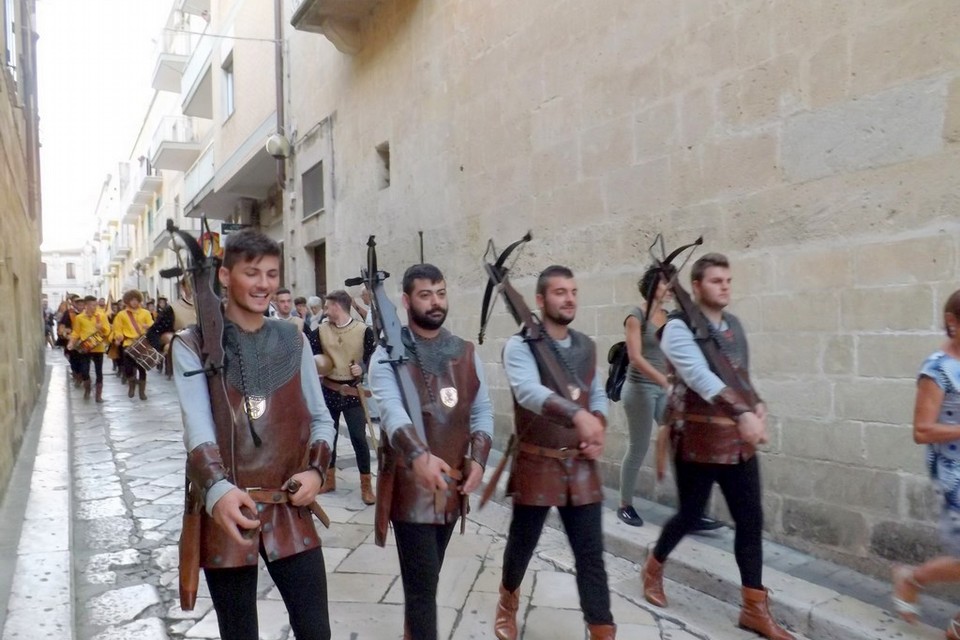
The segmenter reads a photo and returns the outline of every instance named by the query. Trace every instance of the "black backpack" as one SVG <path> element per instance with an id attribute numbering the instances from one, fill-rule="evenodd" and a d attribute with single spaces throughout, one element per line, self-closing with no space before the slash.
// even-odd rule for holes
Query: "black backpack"
<path id="1" fill-rule="evenodd" d="M 625 341 L 620 341 L 611 346 L 608 352 L 607 360 L 609 364 L 608 372 L 608 376 L 605 387 L 605 391 L 609 400 L 616 402 L 620 401 L 623 386 L 626 379 L 629 362 L 628 350 Z"/>

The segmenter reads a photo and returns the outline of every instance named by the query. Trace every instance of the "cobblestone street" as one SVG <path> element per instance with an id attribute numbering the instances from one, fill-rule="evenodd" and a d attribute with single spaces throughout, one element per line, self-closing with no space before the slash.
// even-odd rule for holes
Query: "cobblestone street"
<path id="1" fill-rule="evenodd" d="M 181 612 L 177 595 L 177 543 L 182 509 L 184 458 L 179 410 L 172 382 L 153 372 L 147 388 L 148 400 L 129 399 L 118 378 L 108 375 L 104 405 L 82 400 L 82 391 L 67 384 L 67 368 L 58 353 L 48 353 L 49 390 L 4 630 L 3 639 L 73 638 L 101 640 L 187 638 L 218 638 L 216 619 L 203 584 L 195 611 Z M 337 492 L 320 497 L 334 524 L 321 533 L 328 575 L 332 637 L 345 640 L 384 640 L 402 637 L 402 593 L 396 552 L 373 545 L 373 508 L 362 505 L 348 437 L 340 440 Z M 453 537 L 439 586 L 440 637 L 455 640 L 490 638 L 509 509 L 493 502 L 470 516 L 466 535 Z M 674 582 L 669 582 L 670 609 L 652 611 L 642 600 L 638 564 L 607 553 L 607 564 L 619 637 L 633 640 L 744 639 L 758 636 L 735 628 L 736 607 Z M 523 639 L 585 638 L 566 538 L 557 528 L 547 527 L 522 588 Z M 265 571 L 261 571 L 259 608 L 262 639 L 291 639 L 284 605 Z M 604 528 L 623 529 L 608 509 Z M 655 527 L 643 527 L 646 537 L 655 534 Z M 73 526 L 62 526 L 64 515 Z"/>

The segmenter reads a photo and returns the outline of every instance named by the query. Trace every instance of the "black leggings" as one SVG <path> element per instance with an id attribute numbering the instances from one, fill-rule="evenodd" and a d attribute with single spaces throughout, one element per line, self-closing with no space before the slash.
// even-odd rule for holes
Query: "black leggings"
<path id="1" fill-rule="evenodd" d="M 93 363 L 95 371 L 97 385 L 103 385 L 103 360 L 104 354 L 100 352 L 96 353 L 78 354 L 78 367 L 80 375 L 83 380 L 90 380 L 90 364 Z"/>
<path id="2" fill-rule="evenodd" d="M 436 600 L 438 581 L 447 546 L 450 540 L 454 527 L 454 523 L 443 525 L 393 522 L 404 593 L 404 606 L 405 622 L 412 638 L 416 640 L 438 640 Z"/>
<path id="3" fill-rule="evenodd" d="M 331 636 L 328 611 L 327 588 L 324 560 L 321 547 L 278 560 L 267 562 L 263 549 L 259 549 L 271 577 L 278 588 L 287 609 L 291 628 L 297 640 L 329 640 Z M 258 640 L 257 589 L 258 566 L 204 570 L 211 598 L 217 614 L 220 636 L 225 639 L 236 640 Z"/>
<path id="4" fill-rule="evenodd" d="M 714 483 L 719 485 L 735 524 L 735 556 L 741 575 L 742 585 L 753 589 L 762 589 L 762 533 L 763 523 L 758 456 L 754 455 L 750 460 L 734 464 L 714 464 L 686 462 L 676 457 L 676 471 L 680 505 L 678 513 L 667 522 L 653 551 L 654 558 L 662 563 L 685 535 L 697 527 Z"/>
<path id="5" fill-rule="evenodd" d="M 353 449 L 355 453 L 359 474 L 371 474 L 371 459 L 369 446 L 366 437 L 366 420 L 362 406 L 358 405 L 340 408 L 328 408 L 335 427 L 335 435 L 331 459 L 330 468 L 335 465 L 337 444 L 339 433 L 339 418 L 342 413 L 347 425 Z"/>
<path id="6" fill-rule="evenodd" d="M 137 376 L 141 381 L 146 380 L 147 375 L 146 370 L 137 363 L 128 353 L 124 352 L 123 357 L 124 376 L 125 376 L 128 382 L 133 381 Z"/>
<path id="7" fill-rule="evenodd" d="M 603 557 L 603 546 L 601 520 L 601 502 L 587 505 L 557 507 L 562 522 L 575 559 L 576 581 L 584 618 L 588 624 L 613 624 L 608 586 Z M 550 507 L 514 505 L 504 557 L 502 585 L 511 592 L 519 588 L 540 537 Z"/>

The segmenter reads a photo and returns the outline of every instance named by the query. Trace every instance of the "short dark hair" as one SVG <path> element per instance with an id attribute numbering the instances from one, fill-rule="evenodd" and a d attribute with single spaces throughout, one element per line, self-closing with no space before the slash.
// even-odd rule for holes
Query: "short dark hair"
<path id="1" fill-rule="evenodd" d="M 567 267 L 559 265 L 550 265 L 540 273 L 536 285 L 536 294 L 543 295 L 546 291 L 550 279 L 554 277 L 560 277 L 570 279 L 575 278 L 572 270 Z"/>
<path id="2" fill-rule="evenodd" d="M 715 253 L 708 253 L 696 260 L 691 269 L 691 282 L 697 282 L 702 280 L 706 270 L 711 267 L 720 267 L 729 269 L 729 261 L 725 255 L 713 252 Z"/>
<path id="3" fill-rule="evenodd" d="M 638 282 L 638 290 L 642 297 L 646 300 L 650 298 L 655 292 L 657 286 L 660 280 L 665 278 L 663 270 L 661 267 L 655 265 L 647 268 Z"/>
<path id="4" fill-rule="evenodd" d="M 242 229 L 227 236 L 224 247 L 223 266 L 229 270 L 239 261 L 251 262 L 265 256 L 281 257 L 282 251 L 279 244 L 264 234 L 253 229 Z"/>
<path id="5" fill-rule="evenodd" d="M 130 290 L 124 293 L 122 299 L 125 304 L 129 304 L 130 300 L 135 299 L 142 303 L 143 301 L 143 297 L 140 291 L 133 289 L 135 290 Z"/>
<path id="6" fill-rule="evenodd" d="M 944 306 L 944 314 L 949 313 L 953 315 L 956 319 L 960 320 L 960 289 L 952 293 L 948 298 Z M 946 327 L 947 331 L 947 336 L 952 338 L 953 336 L 950 331 L 949 327 Z"/>
<path id="7" fill-rule="evenodd" d="M 96 297 L 91 295 L 88 295 L 83 298 L 83 302 L 97 302 L 97 298 Z"/>
<path id="8" fill-rule="evenodd" d="M 294 305 L 301 305 L 301 304 L 305 305 L 306 303 L 306 298 L 301 296 L 297 296 L 299 297 L 294 298 L 293 303 L 294 301 Z"/>
<path id="9" fill-rule="evenodd" d="M 334 302 L 340 306 L 344 311 L 349 312 L 352 305 L 352 298 L 345 290 L 337 290 L 329 292 L 325 297 L 325 300 Z"/>
<path id="10" fill-rule="evenodd" d="M 408 295 L 412 293 L 414 286 L 414 281 L 420 279 L 430 280 L 431 285 L 445 280 L 441 271 L 434 265 L 427 263 L 413 265 L 408 268 L 403 275 L 402 284 L 403 292 Z"/>
<path id="11" fill-rule="evenodd" d="M 282 288 L 277 289 L 274 296 L 278 296 L 284 294 L 291 294 L 291 290 L 285 287 L 280 287 Z"/>

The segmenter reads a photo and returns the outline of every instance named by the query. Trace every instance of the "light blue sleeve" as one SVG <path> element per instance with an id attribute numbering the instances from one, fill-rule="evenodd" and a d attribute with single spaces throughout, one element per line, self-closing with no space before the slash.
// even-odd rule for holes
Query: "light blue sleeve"
<path id="1" fill-rule="evenodd" d="M 325 441 L 332 450 L 335 433 L 333 421 L 324 400 L 311 348 L 308 342 L 304 338 L 303 342 L 301 368 L 301 386 L 306 404 L 311 416 L 311 427 L 310 444 L 318 440 Z"/>
<path id="2" fill-rule="evenodd" d="M 479 386 L 476 397 L 471 407 L 470 418 L 470 427 L 471 433 L 479 431 L 486 433 L 492 437 L 493 433 L 493 407 L 489 395 L 488 388 L 486 383 L 483 365 L 478 353 L 474 350 L 474 359 L 475 367 L 479 381 Z"/>
<path id="3" fill-rule="evenodd" d="M 181 407 L 182 418 L 184 426 L 184 442 L 188 453 L 200 445 L 207 443 L 216 443 L 215 427 L 212 414 L 207 378 L 203 373 L 187 377 L 184 373 L 201 369 L 202 365 L 199 356 L 183 344 L 181 340 L 175 339 L 172 344 L 172 355 L 174 371 L 173 377 Z M 205 507 L 208 513 L 212 515 L 213 505 L 235 486 L 225 479 L 218 482 L 208 489 L 206 493 Z"/>
<path id="4" fill-rule="evenodd" d="M 590 391 L 589 411 L 594 412 L 598 412 L 606 418 L 608 417 L 608 400 L 604 386 L 600 380 L 602 376 L 595 374 L 593 380 Z"/>
<path id="5" fill-rule="evenodd" d="M 506 376 L 511 387 L 514 396 L 519 404 L 526 409 L 541 415 L 544 403 L 555 392 L 542 384 L 535 358 L 532 351 L 520 335 L 513 335 L 507 340 L 503 353 L 503 362 Z"/>
<path id="6" fill-rule="evenodd" d="M 702 351 L 697 344 L 689 327 L 680 319 L 675 318 L 668 321 L 664 328 L 661 343 L 661 348 L 667 358 L 674 367 L 678 375 L 686 385 L 708 401 L 717 395 L 727 386 L 710 368 Z"/>
<path id="7" fill-rule="evenodd" d="M 370 360 L 369 379 L 370 389 L 380 412 L 381 426 L 386 432 L 388 439 L 401 427 L 412 424 L 403 402 L 399 386 L 391 364 L 383 361 L 388 357 L 386 349 L 381 344 L 374 352 Z"/>

